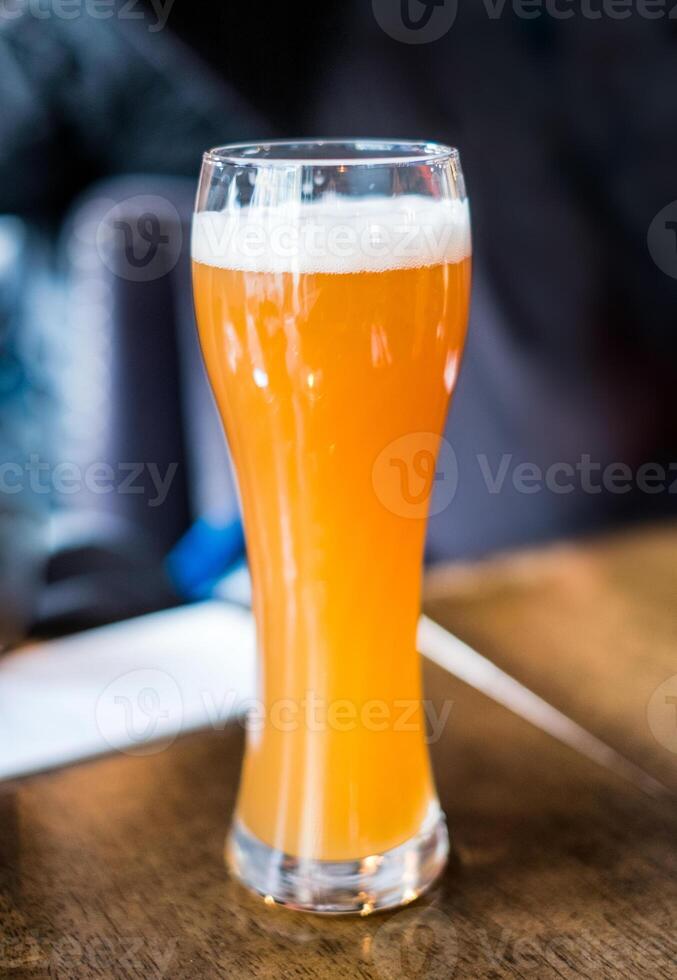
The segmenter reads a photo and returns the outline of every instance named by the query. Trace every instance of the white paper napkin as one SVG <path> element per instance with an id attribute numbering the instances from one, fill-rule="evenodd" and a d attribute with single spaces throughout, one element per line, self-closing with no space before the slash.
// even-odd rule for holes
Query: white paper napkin
<path id="1" fill-rule="evenodd" d="M 113 751 L 138 755 L 158 752 L 182 732 L 211 727 L 218 728 L 243 713 L 255 690 L 255 649 L 253 619 L 249 611 L 220 602 L 212 601 L 169 611 L 160 612 L 57 640 L 30 645 L 0 658 L 0 780 L 23 775 Z"/>

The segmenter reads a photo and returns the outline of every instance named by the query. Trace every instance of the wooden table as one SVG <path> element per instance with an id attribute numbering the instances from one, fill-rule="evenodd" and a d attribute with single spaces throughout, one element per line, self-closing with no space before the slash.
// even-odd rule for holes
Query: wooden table
<path id="1" fill-rule="evenodd" d="M 359 919 L 319 919 L 265 907 L 226 876 L 222 862 L 223 837 L 234 800 L 243 737 L 238 726 L 184 737 L 162 752 L 146 757 L 114 757 L 4 786 L 0 801 L 0 978 L 27 978 L 378 978 L 382 980 L 453 978 L 668 978 L 677 975 L 675 935 L 677 818 L 671 793 L 655 798 L 586 759 L 433 666 L 426 665 L 427 691 L 438 702 L 453 700 L 449 723 L 432 751 L 440 794 L 452 831 L 456 853 L 441 883 L 424 899 L 400 912 Z M 675 786 L 677 667 L 677 530 L 665 527 L 583 545 L 560 547 L 468 567 L 438 570 L 428 582 L 428 610 L 460 635 L 667 784 Z"/>

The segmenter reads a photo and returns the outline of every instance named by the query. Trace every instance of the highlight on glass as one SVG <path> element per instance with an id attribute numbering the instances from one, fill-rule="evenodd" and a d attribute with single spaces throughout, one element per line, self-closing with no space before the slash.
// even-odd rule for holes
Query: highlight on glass
<path id="1" fill-rule="evenodd" d="M 227 860 L 235 875 L 269 902 L 323 913 L 368 912 L 407 903 L 427 889 L 444 868 L 449 846 L 445 820 L 436 796 L 426 741 L 419 657 L 416 648 L 426 516 L 435 479 L 435 463 L 465 339 L 470 283 L 470 222 L 458 151 L 440 144 L 357 140 L 281 142 L 224 146 L 204 154 L 192 234 L 194 300 L 203 355 L 230 446 L 239 485 L 257 627 L 259 696 L 266 710 L 248 734 L 235 818 L 227 842 Z"/>

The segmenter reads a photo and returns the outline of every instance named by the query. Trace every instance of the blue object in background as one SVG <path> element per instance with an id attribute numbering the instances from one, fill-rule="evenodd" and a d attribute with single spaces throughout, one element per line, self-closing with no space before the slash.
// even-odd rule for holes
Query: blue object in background
<path id="1" fill-rule="evenodd" d="M 208 598 L 218 591 L 218 585 L 227 573 L 244 564 L 245 546 L 242 524 L 239 517 L 221 525 L 202 517 L 196 521 L 170 552 L 166 560 L 167 573 L 176 592 L 186 600 L 195 600 Z"/>
<path id="2" fill-rule="evenodd" d="M 45 308 L 55 301 L 49 287 L 49 271 L 44 242 L 19 218 L 1 215 L 0 220 L 0 462 L 2 466 L 0 485 L 0 650 L 22 639 L 35 614 L 42 585 L 47 554 L 47 518 L 49 506 L 49 487 L 34 479 L 33 463 L 45 464 L 43 454 L 47 442 L 46 421 L 52 414 L 44 376 L 45 342 Z"/>

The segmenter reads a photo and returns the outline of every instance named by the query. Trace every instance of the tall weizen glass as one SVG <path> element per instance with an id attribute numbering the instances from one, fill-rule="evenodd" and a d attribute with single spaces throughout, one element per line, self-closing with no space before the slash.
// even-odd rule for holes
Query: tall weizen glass
<path id="1" fill-rule="evenodd" d="M 192 250 L 195 305 L 203 353 L 236 467 L 251 573 L 258 638 L 261 711 L 249 729 L 235 821 L 226 847 L 230 866 L 244 883 L 273 902 L 315 912 L 368 912 L 409 902 L 434 881 L 447 860 L 448 840 L 429 765 L 416 638 L 425 525 L 438 448 L 464 342 L 470 281 L 469 216 L 458 152 L 443 145 L 359 140 L 230 145 L 204 155 L 193 228 Z"/>

